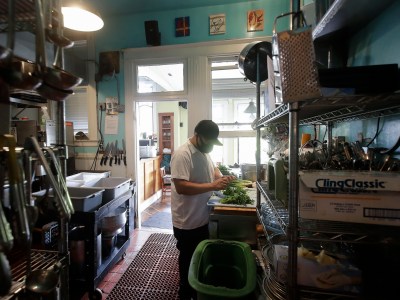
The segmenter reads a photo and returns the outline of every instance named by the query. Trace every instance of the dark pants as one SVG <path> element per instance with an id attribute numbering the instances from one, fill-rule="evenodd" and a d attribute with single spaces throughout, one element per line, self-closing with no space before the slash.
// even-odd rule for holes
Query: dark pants
<path id="1" fill-rule="evenodd" d="M 180 251 L 179 256 L 180 287 L 179 291 L 179 295 L 181 300 L 186 299 L 195 298 L 195 292 L 193 288 L 189 285 L 188 278 L 188 273 L 192 256 L 198 244 L 202 241 L 209 238 L 208 224 L 201 227 L 189 230 L 185 230 L 174 227 L 173 228 L 174 235 L 177 240 L 177 249 Z"/>

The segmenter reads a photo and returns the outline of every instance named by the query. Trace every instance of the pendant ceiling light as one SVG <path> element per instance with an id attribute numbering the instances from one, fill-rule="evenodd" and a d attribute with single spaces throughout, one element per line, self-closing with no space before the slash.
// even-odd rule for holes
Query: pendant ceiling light
<path id="1" fill-rule="evenodd" d="M 244 111 L 244 113 L 248 113 L 253 114 L 257 112 L 257 109 L 253 101 L 254 100 L 251 100 L 248 106 Z"/>
<path id="2" fill-rule="evenodd" d="M 254 103 L 253 100 L 251 100 L 248 106 L 244 111 L 244 113 L 248 113 L 250 114 L 250 118 L 253 118 L 253 120 L 255 116 L 253 115 L 257 112 L 257 108 Z"/>
<path id="3" fill-rule="evenodd" d="M 96 31 L 100 29 L 105 25 L 99 14 L 95 13 L 93 9 L 91 9 L 85 4 L 81 1 L 63 1 L 61 10 L 63 15 L 64 23 L 64 27 L 67 28 L 78 31 L 83 31 L 87 32 Z"/>

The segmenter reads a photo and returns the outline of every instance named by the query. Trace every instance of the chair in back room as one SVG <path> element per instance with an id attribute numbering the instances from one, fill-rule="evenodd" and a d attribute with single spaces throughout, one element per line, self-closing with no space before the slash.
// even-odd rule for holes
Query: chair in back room
<path id="1" fill-rule="evenodd" d="M 160 168 L 161 183 L 162 189 L 162 196 L 161 200 L 163 200 L 166 192 L 171 192 L 171 176 L 170 174 L 166 174 L 166 171 L 165 166 Z"/>

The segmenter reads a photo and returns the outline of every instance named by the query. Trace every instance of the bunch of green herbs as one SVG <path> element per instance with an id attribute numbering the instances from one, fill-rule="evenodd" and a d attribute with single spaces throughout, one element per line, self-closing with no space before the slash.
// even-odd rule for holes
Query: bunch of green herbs
<path id="1" fill-rule="evenodd" d="M 238 181 L 234 180 L 227 187 L 222 193 L 226 196 L 220 200 L 220 203 L 224 204 L 228 204 L 243 205 L 245 206 L 249 204 L 253 204 L 254 200 L 249 197 L 245 189 L 239 184 L 238 185 Z"/>

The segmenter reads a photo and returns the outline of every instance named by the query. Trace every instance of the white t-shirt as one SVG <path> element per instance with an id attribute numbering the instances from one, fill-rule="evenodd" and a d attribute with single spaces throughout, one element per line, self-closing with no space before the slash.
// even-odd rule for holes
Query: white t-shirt
<path id="1" fill-rule="evenodd" d="M 209 155 L 201 152 L 188 141 L 173 152 L 171 163 L 171 179 L 180 179 L 198 183 L 211 183 L 214 179 L 214 165 Z M 209 216 L 210 208 L 206 205 L 213 192 L 208 192 L 195 195 L 183 195 L 176 192 L 175 186 L 172 180 L 171 197 L 171 209 L 173 226 L 182 229 L 194 229 L 206 225 L 209 221 Z"/>

